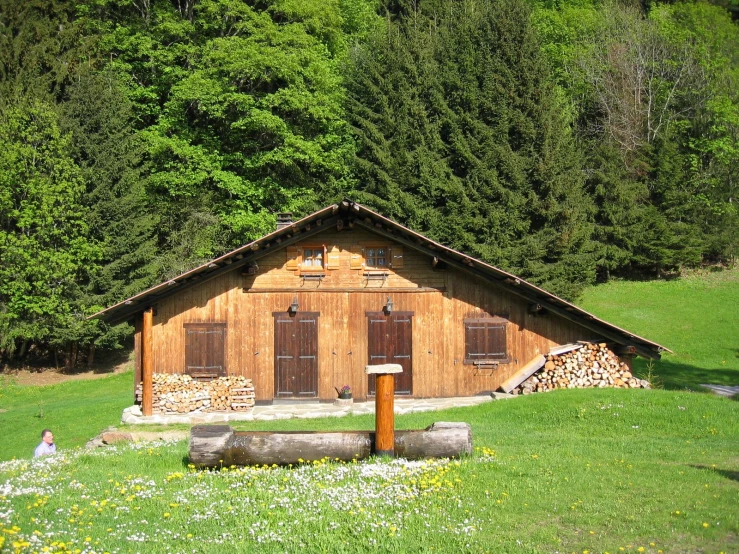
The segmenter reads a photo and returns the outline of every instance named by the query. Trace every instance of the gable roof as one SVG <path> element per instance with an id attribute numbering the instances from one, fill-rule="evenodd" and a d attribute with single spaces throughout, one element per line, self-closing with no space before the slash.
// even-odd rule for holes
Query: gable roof
<path id="1" fill-rule="evenodd" d="M 185 289 L 254 262 L 258 259 L 275 251 L 319 233 L 327 228 L 360 227 L 444 262 L 449 266 L 476 276 L 484 281 L 509 293 L 527 300 L 537 307 L 574 322 L 609 340 L 630 348 L 635 353 L 645 357 L 659 359 L 661 351 L 671 351 L 662 346 L 609 323 L 570 303 L 516 276 L 484 262 L 442 245 L 391 220 L 353 201 L 345 200 L 339 204 L 331 205 L 285 227 L 238 248 L 174 278 L 163 282 L 91 316 L 110 323 L 117 323 L 128 319 L 159 301 L 180 292 Z"/>

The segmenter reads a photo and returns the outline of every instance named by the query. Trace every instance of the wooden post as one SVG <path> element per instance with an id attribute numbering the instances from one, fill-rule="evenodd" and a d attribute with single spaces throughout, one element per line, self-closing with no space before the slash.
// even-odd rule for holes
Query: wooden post
<path id="1" fill-rule="evenodd" d="M 150 307 L 143 312 L 143 322 L 141 346 L 142 346 L 142 379 L 143 385 L 142 390 L 143 394 L 142 405 L 142 412 L 144 416 L 151 416 L 153 411 L 153 401 L 152 397 L 153 379 L 153 335 L 152 331 L 153 325 L 153 308 Z"/>
<path id="2" fill-rule="evenodd" d="M 375 454 L 393 457 L 395 440 L 394 433 L 394 373 L 402 373 L 402 366 L 398 364 L 383 364 L 381 365 L 370 365 L 365 367 L 366 374 L 376 374 L 376 386 L 375 390 L 376 400 L 375 414 L 376 418 L 375 435 Z"/>

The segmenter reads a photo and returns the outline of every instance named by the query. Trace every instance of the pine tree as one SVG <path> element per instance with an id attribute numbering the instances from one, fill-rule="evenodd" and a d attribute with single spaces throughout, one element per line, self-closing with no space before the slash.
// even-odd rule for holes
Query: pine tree
<path id="1" fill-rule="evenodd" d="M 358 194 L 403 222 L 448 245 L 518 273 L 558 293 L 572 297 L 583 284 L 594 279 L 594 259 L 590 244 L 592 203 L 583 190 L 583 178 L 567 112 L 547 78 L 547 71 L 529 23 L 529 11 L 520 0 L 502 0 L 492 3 L 472 0 L 464 2 L 436 2 L 420 11 L 411 10 L 388 23 L 387 31 L 369 47 L 355 54 L 353 70 L 349 76 L 349 116 L 355 128 L 359 146 L 357 169 Z"/>

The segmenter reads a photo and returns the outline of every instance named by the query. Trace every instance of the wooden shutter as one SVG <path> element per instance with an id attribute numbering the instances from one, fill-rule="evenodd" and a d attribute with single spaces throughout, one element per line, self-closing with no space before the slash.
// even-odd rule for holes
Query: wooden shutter
<path id="1" fill-rule="evenodd" d="M 506 329 L 505 323 L 499 322 L 492 322 L 487 323 L 486 336 L 486 355 L 488 360 L 503 360 L 507 358 Z"/>
<path id="2" fill-rule="evenodd" d="M 404 267 L 404 256 L 403 247 L 399 245 L 394 245 L 389 248 L 390 260 L 390 267 L 394 269 L 399 269 Z"/>
<path id="3" fill-rule="evenodd" d="M 296 246 L 288 246 L 286 249 L 287 260 L 286 265 L 286 269 L 289 271 L 295 271 L 299 270 L 300 265 L 301 261 L 302 249 Z"/>
<path id="4" fill-rule="evenodd" d="M 326 270 L 336 270 L 340 269 L 340 250 L 338 246 L 332 246 L 330 251 L 328 252 L 326 260 Z"/>
<path id="5" fill-rule="evenodd" d="M 466 319 L 464 323 L 465 327 L 465 355 L 464 362 L 468 364 L 486 362 L 508 362 L 507 348 L 506 323 L 503 319 L 485 318 L 478 319 Z"/>
<path id="6" fill-rule="evenodd" d="M 364 265 L 364 248 L 360 245 L 352 245 L 351 251 L 350 268 L 354 270 L 355 269 L 362 269 Z"/>
<path id="7" fill-rule="evenodd" d="M 225 353 L 226 323 L 221 323 L 184 323 L 185 333 L 185 372 L 195 377 L 210 377 L 227 376 Z"/>
<path id="8" fill-rule="evenodd" d="M 486 325 L 478 320 L 469 320 L 465 322 L 465 362 L 472 363 L 476 361 L 480 361 L 484 359 L 485 343 L 485 335 Z"/>

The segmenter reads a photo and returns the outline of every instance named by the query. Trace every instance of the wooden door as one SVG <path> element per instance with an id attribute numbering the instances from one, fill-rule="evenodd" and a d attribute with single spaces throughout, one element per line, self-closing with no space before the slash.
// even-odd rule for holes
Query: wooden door
<path id="1" fill-rule="evenodd" d="M 284 312 L 274 313 L 275 323 L 275 398 L 312 398 L 317 397 L 318 383 L 318 313 L 309 312 L 299 313 L 292 315 Z"/>
<path id="2" fill-rule="evenodd" d="M 383 312 L 367 312 L 368 322 L 368 364 L 373 365 L 389 363 L 401 364 L 403 372 L 395 375 L 395 395 L 412 395 L 412 320 L 413 312 L 398 312 L 387 315 Z M 369 375 L 368 390 L 369 395 L 375 395 L 375 375 Z"/>

